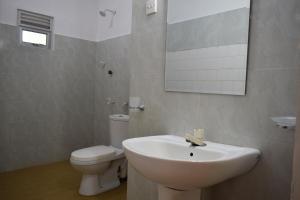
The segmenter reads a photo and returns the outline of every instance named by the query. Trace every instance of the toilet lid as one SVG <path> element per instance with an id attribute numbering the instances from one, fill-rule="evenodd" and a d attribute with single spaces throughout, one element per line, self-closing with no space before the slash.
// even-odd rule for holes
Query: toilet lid
<path id="1" fill-rule="evenodd" d="M 115 150 L 111 147 L 105 146 L 99 145 L 101 146 L 95 146 L 78 150 L 72 152 L 71 157 L 72 160 L 83 161 L 95 161 L 104 160 L 108 160 L 114 157 L 115 153 Z"/>

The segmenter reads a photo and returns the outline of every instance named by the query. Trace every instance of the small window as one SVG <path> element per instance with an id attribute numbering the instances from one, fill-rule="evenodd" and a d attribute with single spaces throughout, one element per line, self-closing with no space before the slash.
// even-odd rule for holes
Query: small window
<path id="1" fill-rule="evenodd" d="M 53 17 L 48 16 L 19 9 L 18 12 L 18 22 L 20 33 L 20 42 L 22 45 L 39 47 L 51 49 L 52 48 L 53 36 L 53 32 L 52 34 L 53 28 Z"/>
<path id="2" fill-rule="evenodd" d="M 31 31 L 23 30 L 22 31 L 22 36 L 21 34 L 22 40 L 22 42 L 27 43 L 31 43 L 32 45 L 41 46 L 47 46 L 47 34 L 43 33 L 39 33 Z"/>

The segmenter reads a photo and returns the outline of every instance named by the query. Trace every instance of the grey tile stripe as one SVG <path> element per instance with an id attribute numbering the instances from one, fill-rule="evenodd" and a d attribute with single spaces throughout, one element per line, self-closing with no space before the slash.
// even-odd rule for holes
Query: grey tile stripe
<path id="1" fill-rule="evenodd" d="M 167 24 L 167 51 L 171 52 L 178 51 L 194 49 L 206 48 L 216 46 L 220 46 L 238 44 L 244 44 L 248 43 L 249 20 L 249 16 L 250 8 L 243 8 L 234 10 L 213 15 L 190 20 L 173 24 Z"/>

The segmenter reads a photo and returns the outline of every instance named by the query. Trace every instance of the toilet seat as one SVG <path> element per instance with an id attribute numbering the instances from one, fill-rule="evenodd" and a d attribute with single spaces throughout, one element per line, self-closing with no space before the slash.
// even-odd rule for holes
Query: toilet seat
<path id="1" fill-rule="evenodd" d="M 105 161 L 109 161 L 113 159 L 115 157 L 116 153 L 116 149 L 112 147 L 108 146 L 98 145 L 100 146 L 95 146 L 77 150 L 71 153 L 71 156 L 70 161 L 79 165 L 85 165 L 94 164 Z"/>

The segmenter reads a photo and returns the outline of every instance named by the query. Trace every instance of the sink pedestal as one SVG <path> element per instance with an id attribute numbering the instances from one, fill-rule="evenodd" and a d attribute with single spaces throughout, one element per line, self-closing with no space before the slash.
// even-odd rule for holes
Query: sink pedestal
<path id="1" fill-rule="evenodd" d="M 158 187 L 158 200 L 195 200 L 199 200 L 201 195 L 201 191 L 200 189 L 194 190 L 179 190 L 173 189 L 160 185 Z"/>

